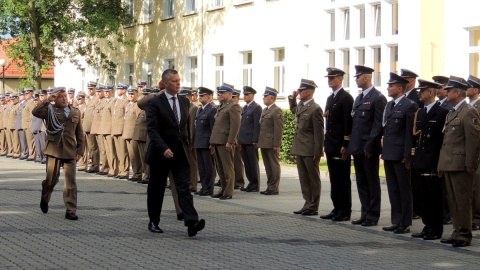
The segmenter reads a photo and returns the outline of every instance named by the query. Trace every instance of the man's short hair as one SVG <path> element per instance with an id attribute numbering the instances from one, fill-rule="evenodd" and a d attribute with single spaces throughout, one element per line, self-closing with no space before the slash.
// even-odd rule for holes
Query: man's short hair
<path id="1" fill-rule="evenodd" d="M 176 70 L 172 69 L 169 69 L 165 70 L 162 74 L 162 80 L 163 82 L 167 82 L 172 74 L 178 74 L 178 72 Z"/>

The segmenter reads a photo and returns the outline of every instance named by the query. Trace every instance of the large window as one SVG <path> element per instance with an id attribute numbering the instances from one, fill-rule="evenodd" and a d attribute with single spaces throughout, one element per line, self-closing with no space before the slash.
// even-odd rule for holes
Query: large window
<path id="1" fill-rule="evenodd" d="M 469 55 L 469 72 L 474 76 L 480 76 L 480 29 L 472 29 L 474 30 L 470 30 Z"/>
<path id="2" fill-rule="evenodd" d="M 361 38 L 365 38 L 365 7 L 363 6 L 359 8 L 359 37 Z"/>
<path id="3" fill-rule="evenodd" d="M 252 86 L 252 66 L 253 56 L 251 51 L 246 51 L 248 52 L 242 52 L 242 80 L 243 86 Z"/>
<path id="4" fill-rule="evenodd" d="M 365 64 L 365 49 L 363 48 L 358 48 L 357 51 L 358 56 L 357 63 L 359 65 L 364 66 Z"/>
<path id="5" fill-rule="evenodd" d="M 328 12 L 330 27 L 330 41 L 335 41 L 335 11 L 333 10 L 329 11 Z"/>
<path id="6" fill-rule="evenodd" d="M 380 86 L 381 84 L 381 48 L 379 47 L 375 47 L 373 48 L 374 72 L 374 85 L 376 86 Z"/>
<path id="7" fill-rule="evenodd" d="M 392 6 L 392 35 L 397 35 L 399 30 L 398 29 L 398 3 L 393 3 Z"/>
<path id="8" fill-rule="evenodd" d="M 148 86 L 152 86 L 153 84 L 153 72 L 152 61 L 150 60 L 145 60 L 143 61 L 142 70 L 142 77 L 147 80 L 146 81 Z"/>
<path id="9" fill-rule="evenodd" d="M 328 67 L 335 67 L 335 51 L 333 50 L 329 50 L 331 51 L 327 51 L 328 63 Z"/>
<path id="10" fill-rule="evenodd" d="M 373 25 L 374 29 L 374 36 L 381 36 L 381 6 L 380 4 L 377 4 L 373 5 L 373 14 L 374 20 Z"/>
<path id="11" fill-rule="evenodd" d="M 278 90 L 280 94 L 281 93 L 284 93 L 285 89 L 285 49 L 283 48 L 275 48 L 277 49 L 273 49 L 273 53 L 274 57 L 273 61 L 274 81 L 274 88 Z"/>
<path id="12" fill-rule="evenodd" d="M 196 0 L 186 0 L 185 3 L 185 14 L 191 14 L 197 12 Z"/>
<path id="13" fill-rule="evenodd" d="M 153 17 L 154 7 L 154 1 L 152 0 L 143 0 L 142 11 L 142 23 L 150 23 L 154 21 L 154 15 Z"/>
<path id="14" fill-rule="evenodd" d="M 390 51 L 390 72 L 397 73 L 398 73 L 398 45 L 393 45 L 389 47 Z"/>
<path id="15" fill-rule="evenodd" d="M 166 19 L 173 18 L 174 16 L 174 0 L 163 0 L 163 15 L 162 19 Z"/>
<path id="16" fill-rule="evenodd" d="M 134 64 L 132 63 L 127 63 L 125 69 L 126 72 L 124 73 L 125 75 L 125 80 L 128 81 L 129 86 L 130 85 L 134 85 Z"/>
<path id="17" fill-rule="evenodd" d="M 186 83 L 191 85 L 189 86 L 191 87 L 197 87 L 198 85 L 198 60 L 197 56 L 190 56 L 186 58 L 185 67 L 185 73 Z"/>
<path id="18" fill-rule="evenodd" d="M 350 38 L 350 10 L 348 9 L 344 10 L 343 11 L 343 17 L 344 27 L 343 31 L 344 35 L 343 36 L 344 40 L 349 40 Z"/>
<path id="19" fill-rule="evenodd" d="M 133 18 L 134 18 L 134 2 L 136 1 L 132 0 L 125 0 L 125 4 L 127 7 L 127 11 L 129 15 Z M 134 24 L 133 20 L 132 23 L 128 25 L 125 26 L 133 26 Z"/>
<path id="20" fill-rule="evenodd" d="M 344 87 L 350 87 L 349 73 L 350 67 L 350 50 L 346 49 L 347 50 L 343 50 L 343 69 L 346 74 L 344 76 L 344 82 L 343 80 Z"/>
<path id="21" fill-rule="evenodd" d="M 223 2 L 225 1 L 221 0 L 208 0 L 211 2 L 209 3 L 210 9 L 215 9 L 224 7 L 224 3 Z"/>
<path id="22" fill-rule="evenodd" d="M 169 69 L 175 69 L 175 59 L 173 58 L 165 58 L 163 62 L 163 64 L 164 70 Z"/>
<path id="23" fill-rule="evenodd" d="M 215 64 L 214 66 L 215 78 L 215 86 L 219 86 L 223 83 L 224 79 L 224 55 L 222 54 L 216 54 L 218 55 L 214 55 L 214 60 Z"/>

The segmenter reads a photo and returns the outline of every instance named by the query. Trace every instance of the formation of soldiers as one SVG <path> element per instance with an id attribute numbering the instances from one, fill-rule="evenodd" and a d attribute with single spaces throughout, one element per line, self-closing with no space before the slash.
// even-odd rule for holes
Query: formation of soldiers
<path id="1" fill-rule="evenodd" d="M 335 221 L 350 221 L 352 208 L 350 170 L 353 156 L 357 188 L 361 204 L 361 216 L 350 223 L 355 225 L 374 226 L 379 223 L 381 198 L 379 172 L 380 156 L 384 161 L 391 211 L 391 225 L 381 229 L 398 234 L 409 233 L 413 218 L 420 217 L 425 226 L 421 232 L 413 233 L 412 237 L 428 240 L 441 239 L 444 224 L 453 223 L 454 230 L 450 237 L 441 241 L 456 247 L 469 246 L 472 239 L 472 230 L 478 230 L 480 223 L 480 171 L 479 167 L 480 135 L 478 98 L 480 87 L 480 79 L 473 76 L 467 78 L 435 76 L 430 80 L 417 79 L 419 75 L 402 68 L 401 74 L 389 73 L 388 90 L 389 102 L 372 84 L 373 68 L 356 66 L 355 80 L 362 93 L 354 99 L 342 87 L 344 72 L 337 68 L 327 68 L 328 85 L 332 90 L 324 109 L 312 99 L 317 86 L 314 81 L 302 79 L 299 87 L 289 98 L 290 109 L 295 115 L 296 131 L 291 152 L 296 158 L 304 205 L 293 213 L 307 216 L 318 215 L 321 185 L 319 170 L 320 159 L 325 152 L 330 176 L 333 210 L 320 218 Z M 196 88 L 182 87 L 180 93 L 190 99 L 189 120 L 189 135 L 190 191 L 199 196 L 209 196 L 223 200 L 233 199 L 235 189 L 267 195 L 278 195 L 281 171 L 279 157 L 284 125 L 283 112 L 275 103 L 278 91 L 267 86 L 263 93 L 263 108 L 253 100 L 258 91 L 249 86 L 243 88 L 245 105 L 242 109 L 238 104 L 241 91 L 224 82 L 217 90 L 219 106 L 213 102 L 214 91 L 205 87 Z M 162 92 L 164 86 L 161 81 L 158 87 L 148 87 L 145 82 L 139 82 L 136 89 L 120 82 L 117 86 L 89 82 L 87 94 L 81 91 L 75 96 L 75 89 L 68 90 L 69 104 L 80 109 L 82 126 L 85 134 L 85 154 L 78 164 L 77 170 L 145 184 L 150 180 L 149 167 L 145 161 L 145 153 L 149 142 L 145 110 L 151 97 Z M 45 127 L 42 120 L 32 115 L 33 108 L 48 97 L 50 90 L 43 90 L 36 94 L 29 88 L 17 94 L 7 93 L 0 97 L 0 155 L 10 158 L 47 163 L 43 151 L 45 144 Z M 259 148 L 267 176 L 266 188 L 260 192 Z M 171 180 L 178 220 L 183 218 L 176 199 L 174 184 Z M 217 173 L 220 181 L 215 183 Z M 220 188 L 214 193 L 216 184 Z"/>

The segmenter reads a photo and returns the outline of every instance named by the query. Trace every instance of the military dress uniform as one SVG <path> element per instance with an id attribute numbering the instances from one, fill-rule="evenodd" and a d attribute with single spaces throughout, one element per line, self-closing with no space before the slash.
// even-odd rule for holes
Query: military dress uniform
<path id="1" fill-rule="evenodd" d="M 296 156 L 297 169 L 303 198 L 305 202 L 301 210 L 293 212 L 296 214 L 309 215 L 313 215 L 317 214 L 320 200 L 321 184 L 319 168 L 319 164 L 315 164 L 314 158 L 323 156 L 324 132 L 324 128 L 323 109 L 312 99 L 305 101 L 301 101 L 297 106 L 297 100 L 292 96 L 288 96 L 290 109 L 295 115 L 297 125 L 292 147 L 290 153 Z M 308 80 L 302 79 L 298 90 L 302 91 L 308 89 L 315 90 L 316 86 L 315 82 Z"/>
<path id="2" fill-rule="evenodd" d="M 20 145 L 20 160 L 24 160 L 28 159 L 29 155 L 29 152 L 27 140 L 26 133 L 22 126 L 23 112 L 26 105 L 29 101 L 24 99 L 18 103 L 16 119 L 14 128 L 17 131 Z M 25 91 L 20 91 L 20 95 L 25 95 Z"/>
<path id="3" fill-rule="evenodd" d="M 5 98 L 3 95 L 0 95 L 0 156 L 6 156 L 6 154 L 8 150 L 7 142 L 6 141 L 5 126 L 3 121 L 3 117 L 5 109 L 6 109 Z"/>
<path id="4" fill-rule="evenodd" d="M 125 106 L 125 111 L 123 127 L 122 138 L 126 142 L 129 159 L 132 169 L 132 175 L 130 179 L 140 181 L 142 178 L 142 165 L 140 155 L 138 151 L 137 141 L 133 140 L 133 136 L 135 128 L 135 123 L 138 115 L 142 110 L 139 109 L 135 101 L 129 101 Z M 133 88 L 128 89 L 128 94 L 138 93 L 138 89 Z"/>
<path id="5" fill-rule="evenodd" d="M 267 178 L 267 186 L 265 190 L 261 192 L 261 194 L 268 195 L 275 195 L 279 194 L 279 188 L 281 173 L 281 168 L 279 160 L 279 154 L 274 150 L 274 146 L 280 148 L 282 143 L 282 139 L 284 127 L 284 117 L 282 109 L 274 103 L 263 109 L 260 119 L 260 128 L 257 146 L 261 152 Z M 276 97 L 278 93 L 276 89 L 268 87 L 265 88 L 264 96 L 270 95 Z"/>
<path id="6" fill-rule="evenodd" d="M 113 154 L 115 158 L 115 162 L 118 167 L 118 173 L 116 178 L 121 179 L 128 179 L 129 175 L 130 162 L 126 143 L 122 136 L 124 126 L 125 110 L 126 106 L 129 101 L 126 95 L 123 95 L 116 98 L 112 106 L 112 120 L 111 133 L 114 144 L 114 150 Z M 122 83 L 117 84 L 117 89 L 119 88 L 127 90 L 128 86 Z"/>
<path id="7" fill-rule="evenodd" d="M 86 151 L 85 155 L 87 161 L 91 159 L 91 164 L 87 171 L 87 172 L 91 173 L 95 173 L 99 172 L 100 157 L 99 148 L 96 138 L 96 135 L 91 133 L 92 125 L 94 117 L 95 111 L 95 107 L 97 106 L 98 100 L 96 94 L 91 96 L 87 96 L 85 101 L 86 105 L 85 111 L 83 114 L 82 127 L 85 133 L 86 137 Z M 87 86 L 88 90 L 96 87 L 96 82 L 89 82 Z"/>
<path id="8" fill-rule="evenodd" d="M 245 171 L 244 162 L 242 158 L 242 152 L 241 154 L 242 146 L 237 141 L 235 146 L 234 161 L 234 179 L 235 177 L 234 189 L 239 189 L 242 191 L 246 191 L 247 189 L 245 186 Z M 232 94 L 232 98 L 236 104 L 239 104 L 239 99 L 241 92 L 241 90 L 234 89 L 233 93 Z M 219 181 L 217 186 L 220 186 L 220 181 Z M 253 189 L 249 191 L 258 191 Z M 218 164 L 218 161 L 214 163 Z M 238 138 L 240 135 L 236 137 Z"/>
<path id="9" fill-rule="evenodd" d="M 480 167 L 478 167 L 474 176 L 473 190 L 472 205 L 472 229 L 478 230 L 478 228 L 480 225 Z M 480 92 L 480 78 L 470 75 L 467 81 L 473 88 L 477 88 Z M 480 113 L 480 98 L 478 98 L 474 101 L 470 101 L 470 105 L 476 109 Z"/>
<path id="10" fill-rule="evenodd" d="M 438 170 L 444 172 L 448 202 L 453 226 L 454 230 L 449 239 L 442 239 L 442 243 L 447 243 L 457 247 L 470 245 L 472 238 L 472 210 L 471 205 L 473 185 L 473 175 L 467 174 L 466 167 L 475 168 L 478 166 L 478 162 L 480 146 L 479 135 L 480 137 L 479 113 L 472 107 L 463 100 L 462 100 L 447 114 L 444 129 L 444 137 L 438 164 Z M 454 88 L 462 90 L 468 90 L 468 85 L 460 81 L 450 80 L 446 89 Z"/>
<path id="11" fill-rule="evenodd" d="M 5 143 L 6 149 L 5 153 L 8 158 L 12 157 L 13 150 L 12 139 L 12 133 L 9 127 L 9 120 L 11 108 L 13 104 L 10 99 L 12 95 L 8 92 L 6 92 L 5 95 L 5 100 L 8 102 L 4 105 L 4 109 L 2 117 L 3 118 L 3 122 L 5 137 Z"/>
<path id="12" fill-rule="evenodd" d="M 148 148 L 148 136 L 145 110 L 147 106 L 141 108 L 140 103 L 143 102 L 148 103 L 148 99 L 149 100 L 155 96 L 149 92 L 151 90 L 144 89 L 143 95 L 136 104 L 143 110 L 138 113 L 136 120 L 134 132 L 133 136 L 133 140 L 135 140 L 137 147 L 136 151 L 142 165 L 143 175 L 141 180 L 148 182 L 150 175 L 150 171 L 149 166 L 146 162 L 145 157 L 146 152 Z"/>
<path id="13" fill-rule="evenodd" d="M 102 133 L 101 132 L 101 126 L 103 111 L 109 101 L 110 100 L 104 97 L 100 98 L 98 97 L 93 108 L 93 118 L 91 126 L 90 133 L 95 136 L 96 141 L 99 149 L 99 164 L 102 164 L 102 168 L 96 173 L 102 175 L 107 175 L 110 169 L 108 161 Z M 103 91 L 103 86 L 97 85 L 96 92 Z M 98 165 L 93 163 L 93 159 L 92 162 L 92 167 Z"/>
<path id="14" fill-rule="evenodd" d="M 85 102 L 81 104 L 77 103 L 79 99 L 85 98 L 85 93 L 81 90 L 77 96 L 76 96 L 75 100 L 77 101 L 75 105 L 71 105 L 79 109 L 80 113 L 80 118 L 82 126 L 83 128 L 83 123 L 87 106 Z M 87 145 L 88 144 L 84 143 L 84 154 L 80 160 L 77 163 L 78 168 L 76 169 L 79 171 L 87 171 L 88 169 L 88 162 Z"/>
<path id="15" fill-rule="evenodd" d="M 34 136 L 30 131 L 32 118 L 32 111 L 35 106 L 36 106 L 33 98 L 30 98 L 25 101 L 25 105 L 22 114 L 22 128 L 25 134 L 27 144 L 28 152 L 27 160 L 30 161 L 34 161 L 36 157 L 36 152 Z M 32 88 L 24 90 L 29 93 L 33 92 Z"/>
<path id="16" fill-rule="evenodd" d="M 7 128 L 10 130 L 12 146 L 10 156 L 16 159 L 21 157 L 21 150 L 19 134 L 18 129 L 16 129 L 17 117 L 19 104 L 18 101 L 18 95 L 13 95 L 12 98 L 12 107 L 11 105 L 10 110 L 8 113 L 8 123 Z M 17 101 L 17 103 L 14 102 L 15 98 Z"/>
<path id="17" fill-rule="evenodd" d="M 407 89 L 406 92 L 406 97 L 416 103 L 419 108 L 423 108 L 424 104 L 421 102 L 420 102 L 417 90 L 418 89 L 414 87 L 411 89 Z M 401 69 L 401 77 L 408 79 L 410 78 L 416 80 L 416 79 L 418 76 L 417 74 L 409 70 L 405 69 Z"/>
<path id="18" fill-rule="evenodd" d="M 106 157 L 106 161 L 108 165 L 108 171 L 106 171 L 104 166 L 102 170 L 103 172 L 107 172 L 107 176 L 112 177 L 118 175 L 118 164 L 116 159 L 115 152 L 116 151 L 113 139 L 111 135 L 112 133 L 112 122 L 114 106 L 116 100 L 113 96 L 108 98 L 106 97 L 104 98 L 105 102 L 101 115 L 100 126 L 98 132 L 100 134 L 103 141 L 103 145 L 105 150 Z M 113 91 L 113 87 L 110 85 L 106 85 L 104 88 L 104 92 L 109 91 Z"/>

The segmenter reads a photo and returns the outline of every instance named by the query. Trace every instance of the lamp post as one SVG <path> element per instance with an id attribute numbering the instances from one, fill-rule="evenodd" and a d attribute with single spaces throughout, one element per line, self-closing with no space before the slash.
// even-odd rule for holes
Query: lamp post
<path id="1" fill-rule="evenodd" d="M 2 67 L 2 94 L 6 93 L 5 92 L 5 67 L 7 64 L 7 59 L 3 58 L 1 59 L 0 60 L 0 64 Z"/>

